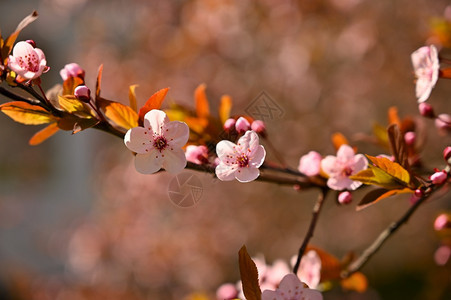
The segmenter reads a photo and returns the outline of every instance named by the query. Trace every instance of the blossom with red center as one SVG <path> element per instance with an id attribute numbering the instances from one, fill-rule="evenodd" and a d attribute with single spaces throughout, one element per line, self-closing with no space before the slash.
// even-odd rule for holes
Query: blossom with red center
<path id="1" fill-rule="evenodd" d="M 425 46 L 418 49 L 411 54 L 411 58 L 416 78 L 416 97 L 418 98 L 418 102 L 423 102 L 427 100 L 430 94 L 438 79 L 439 75 L 439 71 L 440 67 L 438 53 L 436 47 L 432 45 L 428 46 Z"/>
<path id="2" fill-rule="evenodd" d="M 42 50 L 38 48 L 34 48 L 30 43 L 23 41 L 16 43 L 13 49 L 12 53 L 9 57 L 8 62 L 8 67 L 18 75 L 26 80 L 31 80 L 40 77 L 42 73 L 47 71 L 49 69 L 46 65 L 46 59 L 44 54 Z"/>
<path id="3" fill-rule="evenodd" d="M 262 300 L 300 300 L 304 299 L 315 300 L 319 300 L 324 299 L 322 295 L 319 291 L 310 289 L 304 286 L 304 285 L 295 274 L 288 274 L 281 280 L 279 287 L 275 291 L 269 290 L 263 291 L 262 296 Z"/>
<path id="4" fill-rule="evenodd" d="M 186 161 L 185 154 L 182 148 L 188 141 L 189 133 L 189 129 L 186 123 L 178 121 L 170 121 L 165 112 L 155 109 L 148 112 L 144 117 L 144 127 L 136 127 L 128 130 L 124 138 L 125 145 L 132 151 L 137 153 L 135 159 L 135 166 L 138 172 L 145 174 L 149 174 L 157 172 L 162 168 L 171 173 L 178 173 L 184 169 L 186 165 Z"/>
<path id="5" fill-rule="evenodd" d="M 332 156 L 330 155 L 324 158 L 321 162 L 321 168 L 329 177 L 327 183 L 328 187 L 335 190 L 356 190 L 362 183 L 358 181 L 352 181 L 349 177 L 367 168 L 368 162 L 364 155 L 360 154 L 355 155 L 354 150 L 348 145 L 343 144 L 337 151 L 337 156 Z"/>
<path id="6" fill-rule="evenodd" d="M 259 138 L 257 133 L 253 131 L 248 131 L 238 140 L 237 144 L 224 140 L 219 142 L 216 147 L 216 151 L 219 159 L 219 163 L 215 170 L 216 176 L 223 181 L 229 181 L 235 179 L 241 182 L 248 182 L 256 179 L 260 173 L 258 168 L 263 164 L 266 154 L 264 147 L 259 144 Z"/>

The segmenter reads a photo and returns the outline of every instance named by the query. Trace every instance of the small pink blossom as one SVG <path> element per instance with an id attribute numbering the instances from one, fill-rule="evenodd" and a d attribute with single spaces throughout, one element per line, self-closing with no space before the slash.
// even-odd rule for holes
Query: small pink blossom
<path id="1" fill-rule="evenodd" d="M 451 146 L 447 146 L 443 151 L 443 156 L 446 162 L 447 161 L 451 158 Z"/>
<path id="2" fill-rule="evenodd" d="M 85 71 L 76 63 L 69 63 L 71 64 L 66 64 L 64 68 L 60 70 L 60 75 L 64 81 L 71 77 L 79 77 L 83 79 L 84 79 L 85 73 Z"/>
<path id="3" fill-rule="evenodd" d="M 320 283 L 321 275 L 321 269 L 322 265 L 321 260 L 319 256 L 315 250 L 311 250 L 302 256 L 298 272 L 298 276 L 300 280 L 308 285 L 312 289 L 316 289 Z"/>
<path id="4" fill-rule="evenodd" d="M 251 125 L 251 129 L 259 134 L 264 135 L 266 132 L 266 126 L 264 122 L 265 121 L 259 120 L 254 120 Z"/>
<path id="5" fill-rule="evenodd" d="M 319 300 L 323 299 L 322 295 L 319 291 L 306 288 L 304 285 L 295 274 L 288 274 L 281 280 L 279 287 L 275 291 L 267 290 L 263 291 L 262 296 L 262 300 L 301 300 L 305 299 L 312 300 Z"/>
<path id="6" fill-rule="evenodd" d="M 451 221 L 447 214 L 443 213 L 444 214 L 441 214 L 435 219 L 434 224 L 434 228 L 437 232 L 438 231 L 451 227 Z"/>
<path id="7" fill-rule="evenodd" d="M 338 196 L 338 202 L 341 204 L 348 204 L 352 202 L 352 194 L 348 191 L 342 191 Z"/>
<path id="8" fill-rule="evenodd" d="M 216 296 L 218 300 L 226 300 L 235 299 L 238 295 L 238 291 L 234 284 L 230 283 L 225 283 L 227 284 L 222 284 L 217 290 L 216 292 Z"/>
<path id="9" fill-rule="evenodd" d="M 433 184 L 439 185 L 444 183 L 445 182 L 447 178 L 447 174 L 446 171 L 440 171 L 436 172 L 430 176 L 430 180 L 431 180 Z"/>
<path id="10" fill-rule="evenodd" d="M 310 151 L 309 153 L 301 157 L 298 169 L 300 172 L 308 176 L 314 176 L 320 174 L 322 155 L 315 151 Z"/>
<path id="11" fill-rule="evenodd" d="M 251 129 L 251 126 L 249 122 L 246 118 L 242 117 L 240 117 L 236 120 L 235 127 L 235 128 L 238 133 L 243 133 Z"/>
<path id="12" fill-rule="evenodd" d="M 248 182 L 256 179 L 260 173 L 258 168 L 263 164 L 266 154 L 264 147 L 259 144 L 259 139 L 258 134 L 253 131 L 247 131 L 238 141 L 236 144 L 226 140 L 221 141 L 217 144 L 216 149 L 217 155 L 220 161 L 215 170 L 216 176 L 223 181 L 229 181 L 235 179 L 241 182 Z"/>
<path id="13" fill-rule="evenodd" d="M 74 94 L 76 98 L 82 101 L 89 102 L 91 95 L 90 97 L 91 92 L 89 88 L 85 85 L 78 85 L 74 90 Z"/>
<path id="14" fill-rule="evenodd" d="M 8 67 L 18 75 L 23 78 L 27 80 L 35 79 L 41 76 L 45 72 L 49 69 L 46 65 L 46 59 L 44 54 L 42 50 L 38 48 L 34 48 L 30 43 L 23 41 L 16 43 L 13 49 L 12 53 L 9 57 L 8 63 Z"/>
<path id="15" fill-rule="evenodd" d="M 271 285 L 275 287 L 277 286 L 286 274 L 290 273 L 290 269 L 288 265 L 284 260 L 278 259 L 270 266 L 267 267 L 265 274 L 265 280 L 268 285 Z"/>
<path id="16" fill-rule="evenodd" d="M 362 183 L 358 181 L 354 181 L 349 178 L 349 176 L 353 175 L 367 168 L 368 162 L 364 155 L 360 154 L 355 155 L 354 150 L 348 145 L 342 145 L 337 152 L 337 156 L 332 156 L 330 155 L 324 158 L 321 162 L 321 168 L 329 177 L 327 183 L 328 187 L 335 190 L 356 190 Z"/>
<path id="17" fill-rule="evenodd" d="M 409 131 L 404 134 L 404 139 L 407 145 L 414 145 L 414 144 L 416 140 L 416 136 L 415 132 Z"/>
<path id="18" fill-rule="evenodd" d="M 137 153 L 135 159 L 135 166 L 138 172 L 145 174 L 155 173 L 162 168 L 171 173 L 177 173 L 183 170 L 186 165 L 186 159 L 185 154 L 182 148 L 188 140 L 189 134 L 189 129 L 186 123 L 178 121 L 174 121 L 170 122 L 165 112 L 159 110 L 153 109 L 144 116 L 144 127 L 136 127 L 128 130 L 124 138 L 125 145 L 132 151 Z"/>
<path id="19" fill-rule="evenodd" d="M 439 61 L 437 49 L 433 44 L 429 46 L 425 46 L 420 48 L 411 54 L 411 58 L 416 78 L 416 97 L 418 98 L 418 102 L 423 102 L 427 100 L 430 94 L 438 79 L 440 66 Z"/>
<path id="20" fill-rule="evenodd" d="M 451 128 L 451 115 L 447 114 L 439 114 L 435 120 L 435 125 L 437 129 L 444 131 L 450 130 Z"/>
<path id="21" fill-rule="evenodd" d="M 451 249 L 449 246 L 445 245 L 441 246 L 436 250 L 436 251 L 434 255 L 434 259 L 437 265 L 443 266 L 444 265 L 448 262 L 451 256 Z"/>
<path id="22" fill-rule="evenodd" d="M 203 164 L 208 163 L 208 150 L 206 146 L 202 145 L 198 146 L 194 145 L 188 145 L 186 149 L 185 154 L 187 161 L 192 162 L 196 164 Z"/>
<path id="23" fill-rule="evenodd" d="M 232 118 L 230 118 L 228 119 L 224 122 L 223 128 L 227 131 L 230 131 L 234 129 L 235 128 L 236 120 Z"/>
<path id="24" fill-rule="evenodd" d="M 426 103 L 422 102 L 424 103 L 420 103 L 418 107 L 420 114 L 424 117 L 430 118 L 434 118 L 435 117 L 435 113 L 433 108 L 430 104 Z"/>

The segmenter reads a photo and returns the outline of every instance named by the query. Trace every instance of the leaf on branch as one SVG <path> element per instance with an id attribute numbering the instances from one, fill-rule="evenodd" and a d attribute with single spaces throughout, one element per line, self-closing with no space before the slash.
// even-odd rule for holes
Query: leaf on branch
<path id="1" fill-rule="evenodd" d="M 99 67 L 98 74 L 96 81 L 96 85 L 95 102 L 100 96 L 101 88 L 101 84 L 103 69 L 103 65 L 102 63 Z"/>
<path id="2" fill-rule="evenodd" d="M 414 191 L 408 188 L 405 188 L 389 190 L 383 188 L 379 188 L 371 191 L 364 196 L 363 198 L 359 203 L 356 208 L 357 212 L 372 205 L 381 200 L 385 198 L 399 194 L 408 193 L 413 193 Z"/>
<path id="3" fill-rule="evenodd" d="M 29 141 L 29 145 L 34 146 L 35 146 L 41 143 L 55 134 L 59 129 L 58 125 L 56 122 L 51 124 L 34 134 L 30 140 Z"/>
<path id="4" fill-rule="evenodd" d="M 154 109 L 160 109 L 161 106 L 164 99 L 168 92 L 169 88 L 164 88 L 154 93 L 146 102 L 143 107 L 140 108 L 139 113 L 139 123 L 143 122 L 145 114 L 151 110 Z"/>
<path id="5" fill-rule="evenodd" d="M 73 98 L 66 96 L 58 96 L 58 101 L 60 108 L 67 112 L 75 115 L 78 117 L 88 119 L 94 118 L 91 112 L 91 108 L 88 106 L 83 102 L 79 100 L 74 97 Z"/>
<path id="6" fill-rule="evenodd" d="M 100 98 L 99 97 L 98 102 L 99 107 L 104 111 L 106 117 L 113 121 L 117 125 L 127 130 L 138 126 L 138 114 L 128 106 L 124 105 L 120 103 Z"/>
<path id="7" fill-rule="evenodd" d="M 240 273 L 242 284 L 244 294 L 247 300 L 261 300 L 261 292 L 259 284 L 257 267 L 249 255 L 245 246 L 243 245 L 239 252 L 239 263 Z"/>
<path id="8" fill-rule="evenodd" d="M 368 287 L 368 281 L 365 275 L 360 272 L 355 272 L 357 273 L 353 273 L 350 277 L 343 279 L 340 283 L 343 289 L 350 291 L 356 291 L 360 293 L 362 293 L 366 291 Z"/>
<path id="9" fill-rule="evenodd" d="M 38 15 L 37 11 L 33 11 L 30 15 L 26 16 L 19 24 L 14 32 L 5 40 L 3 45 L 1 49 L 1 56 L 3 60 L 3 63 L 6 64 L 6 60 L 8 57 L 18 36 L 23 29 L 31 23 L 37 19 Z"/>
<path id="10" fill-rule="evenodd" d="M 399 128 L 397 124 L 392 124 L 387 129 L 390 147 L 392 153 L 394 157 L 396 162 L 397 162 L 403 167 L 409 171 L 410 168 L 408 161 L 408 156 L 407 147 L 405 143 L 404 137 Z"/>
<path id="11" fill-rule="evenodd" d="M 15 121 L 23 124 L 30 125 L 36 125 L 50 123 L 55 122 L 56 118 L 49 112 L 43 108 L 39 106 L 20 101 L 14 101 L 0 105 L 0 110 Z"/>
<path id="12" fill-rule="evenodd" d="M 373 135 L 375 136 L 378 143 L 379 144 L 384 147 L 389 148 L 388 134 L 387 133 L 386 127 L 383 126 L 379 124 L 375 123 L 373 126 Z"/>
<path id="13" fill-rule="evenodd" d="M 70 77 L 63 82 L 63 90 L 62 95 L 74 95 L 75 88 L 80 85 L 84 84 L 84 80 L 82 79 L 83 78 L 70 76 Z"/>
<path id="14" fill-rule="evenodd" d="M 67 114 L 63 118 L 59 119 L 57 123 L 59 128 L 63 130 L 70 131 L 74 134 L 86 129 L 90 128 L 98 124 L 99 122 L 100 121 L 94 118 L 80 118 L 76 116 L 71 114 Z"/>
<path id="15" fill-rule="evenodd" d="M 345 136 L 341 133 L 339 132 L 337 132 L 333 134 L 331 138 L 332 140 L 332 142 L 336 151 L 343 145 L 349 145 L 349 143 Z"/>
<path id="16" fill-rule="evenodd" d="M 401 125 L 401 120 L 400 120 L 398 112 L 397 107 L 393 106 L 388 109 L 388 119 L 389 125 L 391 125 L 396 124 L 399 128 Z"/>
<path id="17" fill-rule="evenodd" d="M 374 157 L 367 155 L 367 156 L 374 165 L 369 165 L 367 169 L 361 171 L 354 175 L 349 177 L 352 180 L 356 180 L 368 185 L 376 185 L 384 188 L 388 190 L 395 189 L 399 189 L 408 188 L 410 183 L 410 176 L 409 172 L 396 162 L 393 162 L 388 159 L 384 157 Z"/>
<path id="18" fill-rule="evenodd" d="M 316 252 L 319 257 L 321 261 L 321 282 L 340 279 L 341 263 L 336 257 L 322 249 L 312 246 L 307 246 L 305 253 L 306 253 L 312 250 Z"/>
<path id="19" fill-rule="evenodd" d="M 232 100 L 230 96 L 228 95 L 223 95 L 221 98 L 219 109 L 219 115 L 221 123 L 224 124 L 227 119 L 230 118 L 230 114 L 232 106 Z"/>
<path id="20" fill-rule="evenodd" d="M 200 118 L 207 118 L 210 116 L 210 112 L 208 100 L 205 92 L 206 88 L 206 84 L 203 83 L 198 86 L 195 90 L 194 95 L 196 111 L 196 115 Z"/>
<path id="21" fill-rule="evenodd" d="M 137 112 L 137 103 L 135 90 L 138 86 L 136 83 L 135 85 L 131 85 L 129 88 L 129 97 L 130 107 L 133 111 Z"/>

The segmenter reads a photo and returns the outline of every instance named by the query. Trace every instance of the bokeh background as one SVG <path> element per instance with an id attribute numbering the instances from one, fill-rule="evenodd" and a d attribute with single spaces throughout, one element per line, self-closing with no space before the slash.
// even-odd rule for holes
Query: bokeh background
<path id="1" fill-rule="evenodd" d="M 61 81 L 59 71 L 66 63 L 77 62 L 86 70 L 88 85 L 93 89 L 98 67 L 104 63 L 102 93 L 105 98 L 128 103 L 128 85 L 138 84 L 137 94 L 140 105 L 155 91 L 165 87 L 171 88 L 165 105 L 174 102 L 193 107 L 193 91 L 201 83 L 205 83 L 212 110 L 216 111 L 221 94 L 229 94 L 234 101 L 233 114 L 242 114 L 263 90 L 283 109 L 283 116 L 267 120 L 269 137 L 291 166 L 297 167 L 300 156 L 311 150 L 333 155 L 330 135 L 339 130 L 358 146 L 360 152 L 376 155 L 386 150 L 352 139 L 356 133 L 370 133 L 374 123 L 387 124 L 387 108 L 396 104 L 401 116 L 418 115 L 410 57 L 413 51 L 427 43 L 450 43 L 433 29 L 446 19 L 451 22 L 451 9 L 447 0 L 334 0 L 296 1 L 126 0 L 1 0 L 0 5 L 0 27 L 4 37 L 11 33 L 21 19 L 36 9 L 41 17 L 21 33 L 20 40 L 33 39 L 46 54 L 50 71 L 42 77 L 46 89 Z M 28 146 L 28 140 L 38 129 L 15 123 L 4 115 L 0 119 L 2 145 L 0 155 L 0 299 L 214 299 L 216 288 L 224 282 L 236 282 L 239 278 L 237 252 L 244 243 L 251 255 L 263 254 L 269 264 L 279 258 L 287 261 L 297 252 L 307 228 L 316 195 L 314 191 L 298 192 L 290 188 L 261 183 L 216 182 L 210 175 L 195 173 L 204 185 L 201 201 L 191 209 L 176 208 L 169 200 L 167 189 L 172 176 L 164 173 L 151 176 L 140 175 L 134 170 L 132 156 L 119 139 L 91 129 L 72 136 L 66 131 L 36 147 Z M 424 205 L 414 216 L 373 258 L 362 270 L 371 282 L 367 293 L 345 292 L 338 288 L 324 294 L 325 299 L 445 299 L 450 297 L 450 267 L 436 265 L 433 258 L 440 241 L 433 229 L 434 217 L 451 206 L 449 194 Z M 312 243 L 341 258 L 349 251 L 361 252 L 390 222 L 400 217 L 410 204 L 407 196 L 390 199 L 361 212 L 355 212 L 355 204 L 340 208 L 330 196 L 321 215 Z M 428 141 L 422 154 L 430 167 L 443 167 L 442 150 L 451 139 L 436 132 L 432 121 L 425 120 Z M 451 88 L 440 80 L 429 101 L 439 111 L 449 111 Z"/>

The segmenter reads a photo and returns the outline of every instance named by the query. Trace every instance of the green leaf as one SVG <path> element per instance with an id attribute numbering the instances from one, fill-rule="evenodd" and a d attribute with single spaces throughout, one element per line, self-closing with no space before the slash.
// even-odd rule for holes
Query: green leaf
<path id="1" fill-rule="evenodd" d="M 56 118 L 49 112 L 43 108 L 39 106 L 20 101 L 13 101 L 0 105 L 0 110 L 11 118 L 15 121 L 23 124 L 30 125 L 36 125 L 50 123 L 55 122 Z"/>
<path id="2" fill-rule="evenodd" d="M 261 291 L 259 286 L 258 273 L 257 267 L 249 255 L 245 246 L 243 245 L 239 252 L 239 264 L 241 280 L 242 282 L 243 292 L 247 300 L 261 300 Z"/>

